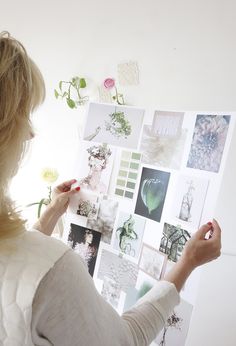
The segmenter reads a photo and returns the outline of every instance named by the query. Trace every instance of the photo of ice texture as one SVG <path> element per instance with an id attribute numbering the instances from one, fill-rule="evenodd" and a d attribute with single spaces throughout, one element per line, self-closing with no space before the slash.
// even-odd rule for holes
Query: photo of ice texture
<path id="1" fill-rule="evenodd" d="M 104 249 L 102 251 L 100 263 L 97 277 L 102 280 L 104 280 L 104 277 L 108 277 L 118 284 L 121 290 L 125 292 L 131 287 L 135 287 L 136 282 L 138 273 L 138 266 L 134 263 L 117 255 L 116 254 Z"/>
<path id="2" fill-rule="evenodd" d="M 220 168 L 221 161 L 223 153 L 228 130 L 230 121 L 230 115 L 197 115 L 193 137 L 189 156 L 188 158 L 187 167 L 203 170 L 214 172 L 218 172 Z"/>

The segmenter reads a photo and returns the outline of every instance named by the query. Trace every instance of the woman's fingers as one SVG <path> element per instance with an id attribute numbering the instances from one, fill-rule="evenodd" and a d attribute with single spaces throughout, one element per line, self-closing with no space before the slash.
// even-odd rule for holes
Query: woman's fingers
<path id="1" fill-rule="evenodd" d="M 74 179 L 72 179 L 67 181 L 66 181 L 56 187 L 56 189 L 60 191 L 61 192 L 66 192 L 70 190 L 71 189 L 71 185 L 75 183 L 78 180 Z"/>

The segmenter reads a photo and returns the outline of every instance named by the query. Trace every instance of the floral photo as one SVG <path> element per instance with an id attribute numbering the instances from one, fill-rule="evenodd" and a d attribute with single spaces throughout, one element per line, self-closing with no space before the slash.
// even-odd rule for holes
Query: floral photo
<path id="1" fill-rule="evenodd" d="M 154 342 L 156 346 L 181 346 L 185 345 L 187 335 L 189 327 L 192 314 L 193 306 L 188 302 L 182 299 L 181 299 L 180 303 L 168 318 L 165 326 L 162 331 L 157 337 Z"/>
<path id="2" fill-rule="evenodd" d="M 98 212 L 100 204 L 100 195 L 99 195 L 88 190 L 83 188 L 81 188 L 79 193 L 71 196 L 69 206 L 69 212 L 73 214 L 78 224 L 82 226 L 86 226 L 87 222 L 87 220 L 91 219 L 92 220 L 96 220 L 98 215 Z"/>
<path id="3" fill-rule="evenodd" d="M 70 231 L 68 237 L 68 245 L 77 253 L 78 253 L 88 266 L 88 270 L 91 276 L 93 276 L 99 245 L 100 243 L 101 233 L 72 223 L 70 225 Z"/>
<path id="4" fill-rule="evenodd" d="M 120 212 L 116 225 L 114 232 L 114 248 L 122 253 L 133 257 L 138 258 L 141 250 L 142 242 L 143 235 L 145 227 L 145 220 L 142 218 L 136 215 L 123 212 Z"/>
<path id="5" fill-rule="evenodd" d="M 116 146 L 136 149 L 138 145 L 144 114 L 144 110 L 128 106 L 96 103 L 90 103 L 85 126 L 83 140 L 89 141 L 104 142 Z"/>
<path id="6" fill-rule="evenodd" d="M 113 164 L 114 154 L 115 150 L 106 144 L 95 144 L 84 142 L 82 146 L 82 155 L 80 159 L 80 163 L 77 175 L 78 176 L 79 186 L 94 192 L 106 194 L 108 190 L 111 173 Z"/>
<path id="7" fill-rule="evenodd" d="M 217 173 L 219 171 L 222 157 L 230 121 L 230 115 L 197 115 L 190 151 L 187 164 L 187 167 L 196 169 L 209 171 Z"/>

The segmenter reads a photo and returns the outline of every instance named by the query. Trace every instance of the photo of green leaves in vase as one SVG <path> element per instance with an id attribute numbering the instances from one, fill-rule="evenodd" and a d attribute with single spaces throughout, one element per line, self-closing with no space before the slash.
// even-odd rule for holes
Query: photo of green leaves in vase
<path id="1" fill-rule="evenodd" d="M 170 173 L 168 172 L 161 171 L 144 167 L 142 173 L 136 205 L 135 209 L 135 213 L 153 220 L 159 222 L 160 222 L 163 208 L 165 200 L 167 190 L 170 176 Z"/>
<path id="2" fill-rule="evenodd" d="M 123 106 L 118 105 L 94 103 L 90 103 L 88 110 L 83 139 L 89 141 L 103 142 L 114 145 L 129 148 L 137 148 L 143 120 L 144 110 L 122 105 Z"/>

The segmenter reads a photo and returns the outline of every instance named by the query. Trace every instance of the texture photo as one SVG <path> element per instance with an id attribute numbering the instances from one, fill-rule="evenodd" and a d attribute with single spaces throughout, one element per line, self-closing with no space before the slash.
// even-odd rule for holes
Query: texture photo
<path id="1" fill-rule="evenodd" d="M 158 170 L 148 168 L 144 167 L 142 171 L 141 179 L 139 187 L 138 195 L 135 209 L 135 213 L 158 222 L 160 222 L 165 200 L 170 176 L 170 173 Z"/>
<path id="2" fill-rule="evenodd" d="M 98 232 L 72 223 L 70 225 L 70 229 L 68 237 L 68 245 L 77 253 L 78 253 L 88 266 L 88 270 L 91 276 L 93 276 L 94 269 L 96 262 L 98 249 L 99 247 L 101 235 L 102 234 Z"/>
<path id="3" fill-rule="evenodd" d="M 183 155 L 185 142 L 186 140 L 187 130 L 182 128 L 184 113 L 180 112 L 156 111 L 154 114 L 152 125 L 144 125 L 141 143 L 141 148 L 140 148 L 143 153 L 142 162 L 145 163 L 162 167 L 166 167 L 174 169 L 180 169 Z"/>
<path id="4" fill-rule="evenodd" d="M 101 193 L 106 194 L 108 189 L 110 178 L 112 170 L 114 156 L 115 152 L 113 148 L 112 148 L 106 144 L 96 144 L 84 142 L 82 146 L 81 154 L 80 163 L 77 174 L 80 187 L 90 190 L 97 193 Z"/>
<path id="5" fill-rule="evenodd" d="M 97 219 L 93 218 L 94 219 L 88 218 L 87 221 L 87 227 L 91 228 L 92 229 L 101 233 L 101 240 L 106 243 L 110 244 L 111 242 L 112 232 L 113 230 L 116 217 L 118 208 L 118 202 L 114 200 L 110 199 L 105 196 L 104 196 L 102 200 L 100 201 Z"/>
<path id="6" fill-rule="evenodd" d="M 142 244 L 142 240 L 145 227 L 145 219 L 135 215 L 123 212 L 120 212 L 116 225 L 114 233 L 114 249 L 115 249 L 125 254 L 133 257 L 138 258 L 140 254 Z"/>
<path id="7" fill-rule="evenodd" d="M 154 248 L 149 246 L 150 245 L 143 244 L 142 251 L 139 263 L 139 268 L 146 273 L 151 276 L 155 279 L 158 280 L 161 278 L 163 270 L 167 260 L 167 256 L 161 252 Z"/>
<path id="8" fill-rule="evenodd" d="M 209 171 L 217 173 L 219 171 L 222 157 L 230 121 L 230 115 L 205 115 L 199 114 L 197 116 L 193 135 L 191 147 L 188 159 L 187 166 L 188 167 L 201 170 Z"/>
<path id="9" fill-rule="evenodd" d="M 111 305 L 116 309 L 118 308 L 118 305 L 120 297 L 121 291 L 118 283 L 113 280 L 110 278 L 105 276 L 103 280 L 103 284 L 101 294 L 104 299 Z"/>
<path id="10" fill-rule="evenodd" d="M 199 226 L 200 222 L 209 182 L 207 179 L 190 176 L 184 176 L 180 175 L 177 183 L 177 187 L 173 201 L 172 217 L 174 217 L 175 221 L 180 220 L 182 224 L 186 226 L 196 230 Z"/>
<path id="11" fill-rule="evenodd" d="M 93 141 L 105 143 L 121 147 L 137 149 L 144 115 L 144 110 L 142 109 L 126 106 L 122 106 L 110 104 L 91 103 L 90 102 L 85 126 L 83 139 L 87 141 Z"/>
<path id="12" fill-rule="evenodd" d="M 108 277 L 118 284 L 122 291 L 127 292 L 130 287 L 135 287 L 136 282 L 138 273 L 138 266 L 134 263 L 120 256 L 115 253 L 105 249 L 103 249 L 101 253 L 101 257 L 100 261 L 97 275 L 98 279 L 104 280 L 104 277 Z"/>
<path id="13" fill-rule="evenodd" d="M 159 251 L 166 255 L 167 255 L 168 259 L 169 260 L 173 262 L 177 262 L 181 255 L 183 250 L 186 243 L 191 237 L 190 233 L 187 231 L 181 228 L 181 226 L 176 226 L 166 223 L 164 225 Z"/>

